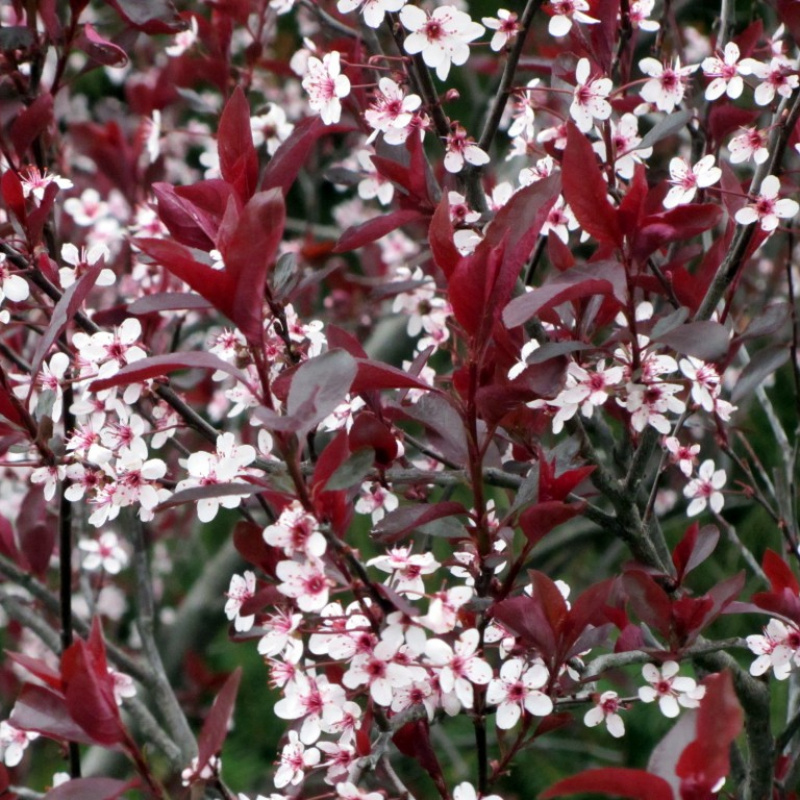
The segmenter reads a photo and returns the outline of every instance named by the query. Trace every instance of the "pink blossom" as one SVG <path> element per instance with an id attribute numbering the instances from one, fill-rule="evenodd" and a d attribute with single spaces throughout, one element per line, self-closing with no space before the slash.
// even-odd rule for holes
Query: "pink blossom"
<path id="1" fill-rule="evenodd" d="M 663 64 L 655 58 L 647 57 L 639 61 L 639 67 L 645 75 L 650 76 L 650 80 L 646 81 L 641 90 L 641 96 L 647 102 L 655 105 L 658 110 L 671 113 L 684 97 L 686 83 L 688 76 L 698 68 L 697 64 L 681 67 L 679 57 L 675 57 L 674 61 L 668 65 Z"/>
<path id="2" fill-rule="evenodd" d="M 252 627 L 255 619 L 254 615 L 241 616 L 241 610 L 243 605 L 254 596 L 256 589 L 255 573 L 248 570 L 241 576 L 237 574 L 232 575 L 229 589 L 227 593 L 227 601 L 224 609 L 227 619 L 234 622 L 234 629 L 238 632 L 248 632 Z"/>
<path id="3" fill-rule="evenodd" d="M 320 751 L 316 747 L 306 748 L 299 738 L 298 731 L 290 730 L 288 734 L 288 742 L 283 747 L 274 780 L 275 787 L 281 789 L 287 786 L 298 786 L 304 779 L 306 771 L 318 764 L 321 759 Z"/>
<path id="4" fill-rule="evenodd" d="M 796 64 L 782 57 L 773 57 L 768 64 L 749 58 L 743 59 L 739 64 L 741 74 L 753 74 L 762 81 L 756 89 L 754 95 L 754 99 L 757 105 L 764 106 L 771 104 L 777 94 L 785 98 L 790 97 L 792 93 L 800 84 L 800 79 L 796 73 Z"/>
<path id="5" fill-rule="evenodd" d="M 578 63 L 576 70 L 576 85 L 570 110 L 570 114 L 580 131 L 586 133 L 590 131 L 594 124 L 594 120 L 605 120 L 609 118 L 612 110 L 607 98 L 612 88 L 612 81 L 608 78 L 596 78 L 590 81 L 591 66 L 588 58 L 581 58 Z"/>
<path id="6" fill-rule="evenodd" d="M 547 669 L 541 664 L 534 664 L 526 668 L 526 662 L 520 658 L 512 658 L 504 663 L 501 668 L 499 678 L 492 679 L 488 686 L 486 698 L 487 702 L 497 706 L 496 719 L 497 727 L 504 730 L 514 727 L 520 719 L 523 710 L 535 716 L 546 716 L 552 712 L 553 708 L 552 700 L 540 690 L 547 684 L 549 676 Z"/>
<path id="7" fill-rule="evenodd" d="M 697 190 L 711 186 L 720 180 L 722 173 L 721 169 L 715 165 L 715 155 L 709 154 L 700 160 L 690 169 L 687 163 L 680 157 L 675 157 L 671 160 L 669 165 L 672 187 L 667 194 L 663 202 L 664 207 L 670 209 L 682 205 L 690 203 L 694 200 Z"/>
<path id="8" fill-rule="evenodd" d="M 698 471 L 698 477 L 690 481 L 684 489 L 684 496 L 693 500 L 687 509 L 687 516 L 691 517 L 700 514 L 709 504 L 713 512 L 719 513 L 724 505 L 724 496 L 720 490 L 725 485 L 727 478 L 724 469 L 716 470 L 713 460 L 708 459 L 703 462 Z"/>
<path id="9" fill-rule="evenodd" d="M 443 81 L 447 79 L 451 64 L 459 66 L 467 61 L 470 53 L 469 43 L 483 34 L 484 30 L 483 26 L 472 21 L 468 14 L 448 5 L 438 7 L 429 15 L 422 9 L 407 3 L 400 11 L 400 21 L 409 32 L 404 41 L 405 52 L 411 55 L 421 54 L 425 64 L 436 71 L 437 77 Z"/>
<path id="10" fill-rule="evenodd" d="M 101 569 L 112 575 L 116 575 L 127 566 L 129 559 L 127 551 L 122 547 L 118 535 L 111 531 L 102 532 L 96 540 L 90 539 L 79 540 L 78 547 L 85 555 L 82 562 L 85 570 L 92 571 Z"/>
<path id="11" fill-rule="evenodd" d="M 672 462 L 678 465 L 680 469 L 687 478 L 691 477 L 700 449 L 700 444 L 690 445 L 682 445 L 675 436 L 665 438 L 664 445 L 670 454 L 670 458 Z"/>
<path id="12" fill-rule="evenodd" d="M 645 664 L 642 671 L 645 680 L 651 685 L 639 688 L 638 693 L 641 700 L 647 704 L 658 700 L 659 707 L 664 716 L 671 718 L 677 717 L 681 706 L 687 708 L 697 708 L 701 699 L 705 694 L 705 687 L 697 685 L 692 678 L 676 676 L 680 668 L 676 661 L 666 661 L 660 669 L 653 664 Z"/>
<path id="13" fill-rule="evenodd" d="M 788 678 L 794 666 L 800 664 L 800 631 L 794 625 L 790 625 L 783 621 L 771 618 L 762 635 L 749 635 L 746 640 L 748 648 L 759 657 L 750 665 L 750 674 L 757 676 L 763 675 L 771 668 L 776 679 L 781 680 Z"/>
<path id="14" fill-rule="evenodd" d="M 734 42 L 729 42 L 725 45 L 723 57 L 713 56 L 704 59 L 701 66 L 705 75 L 713 79 L 706 88 L 705 93 L 706 100 L 713 101 L 725 94 L 731 99 L 736 99 L 741 96 L 744 86 L 738 63 L 740 55 L 740 50 Z"/>
<path id="15" fill-rule="evenodd" d="M 757 164 L 763 164 L 769 157 L 768 142 L 766 132 L 755 128 L 747 128 L 729 142 L 728 147 L 731 163 L 736 164 L 745 162 L 751 159 Z"/>
<path id="16" fill-rule="evenodd" d="M 786 198 L 777 200 L 780 189 L 780 179 L 774 175 L 769 175 L 763 179 L 758 197 L 752 202 L 737 211 L 735 218 L 737 223 L 747 225 L 758 221 L 763 231 L 770 233 L 777 228 L 781 219 L 792 219 L 800 210 L 800 206 L 796 200 Z"/>
<path id="17" fill-rule="evenodd" d="M 501 8 L 497 10 L 497 17 L 486 17 L 482 18 L 483 24 L 488 28 L 495 31 L 490 42 L 490 46 L 493 51 L 498 52 L 504 49 L 516 36 L 519 31 L 518 17 L 517 14 L 506 9 Z"/>
<path id="18" fill-rule="evenodd" d="M 624 722 L 618 712 L 621 708 L 618 694 L 613 691 L 605 691 L 596 700 L 596 705 L 584 714 L 584 724 L 589 727 L 594 727 L 604 722 L 610 734 L 617 739 L 625 734 Z"/>
<path id="19" fill-rule="evenodd" d="M 318 112 L 323 122 L 327 125 L 338 123 L 341 117 L 341 99 L 350 94 L 350 81 L 345 75 L 341 74 L 340 55 L 339 51 L 333 51 L 324 55 L 321 60 L 313 56 L 308 58 L 307 71 L 302 82 L 303 87 L 309 95 L 309 104 L 311 109 Z"/>
<path id="20" fill-rule="evenodd" d="M 573 20 L 587 24 L 594 24 L 599 23 L 598 19 L 592 17 L 585 13 L 590 10 L 589 3 L 584 0 L 555 0 L 550 4 L 553 14 L 548 25 L 548 32 L 553 36 L 559 38 L 567 35 L 572 28 Z"/>
<path id="21" fill-rule="evenodd" d="M 337 4 L 337 8 L 340 13 L 349 13 L 360 8 L 362 14 L 365 22 L 369 27 L 378 28 L 383 21 L 387 13 L 399 11 L 407 0 L 338 0 Z"/>
<path id="22" fill-rule="evenodd" d="M 455 125 L 447 138 L 444 162 L 445 169 L 451 173 L 459 173 L 464 166 L 465 162 L 475 166 L 481 166 L 489 163 L 489 156 L 468 137 L 465 130 L 460 125 Z"/>

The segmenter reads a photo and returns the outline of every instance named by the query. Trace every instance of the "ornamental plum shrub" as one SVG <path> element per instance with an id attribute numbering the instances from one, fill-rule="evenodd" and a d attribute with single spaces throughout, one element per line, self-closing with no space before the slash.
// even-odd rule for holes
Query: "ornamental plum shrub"
<path id="1" fill-rule="evenodd" d="M 0 669 L 0 790 L 3 798 L 292 798 L 492 800 L 591 793 L 651 800 L 796 799 L 800 777 L 800 524 L 797 502 L 800 390 L 796 220 L 800 158 L 800 13 L 797 2 L 693 4 L 651 0 L 527 0 L 502 8 L 483 0 L 29 0 L 0 7 L 0 602 L 4 656 Z"/>

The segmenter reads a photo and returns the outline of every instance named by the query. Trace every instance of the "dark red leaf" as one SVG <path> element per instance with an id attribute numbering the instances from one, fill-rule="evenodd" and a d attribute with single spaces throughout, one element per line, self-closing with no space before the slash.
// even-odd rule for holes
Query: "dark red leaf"
<path id="1" fill-rule="evenodd" d="M 390 542 L 398 540 L 408 533 L 432 521 L 447 517 L 464 514 L 466 510 L 462 504 L 454 501 L 444 501 L 427 505 L 421 505 L 403 506 L 388 514 L 384 518 L 373 530 L 373 534 L 378 540 Z"/>
<path id="2" fill-rule="evenodd" d="M 670 347 L 682 355 L 689 355 L 710 362 L 720 361 L 727 355 L 730 339 L 728 330 L 720 323 L 708 320 L 691 322 L 676 327 L 664 334 L 653 339 Z"/>
<path id="3" fill-rule="evenodd" d="M 441 796 L 445 798 L 450 796 L 447 788 L 442 769 L 430 739 L 430 728 L 428 720 L 425 718 L 408 723 L 394 733 L 392 740 L 402 754 L 412 759 L 427 772 L 434 782 Z"/>
<path id="4" fill-rule="evenodd" d="M 428 238 L 434 262 L 441 269 L 448 281 L 460 260 L 461 255 L 455 246 L 453 238 L 454 232 L 450 216 L 450 210 L 447 192 L 443 193 L 442 198 L 431 219 L 428 234 Z"/>
<path id="5" fill-rule="evenodd" d="M 709 791 L 728 774 L 730 767 L 729 755 L 730 747 L 743 728 L 743 712 L 735 693 L 730 672 L 726 671 L 708 676 L 703 682 L 706 691 L 697 713 L 696 738 L 683 751 L 676 765 L 676 774 L 695 787 L 703 787 Z"/>
<path id="6" fill-rule="evenodd" d="M 20 729 L 39 733 L 50 738 L 61 741 L 71 741 L 91 745 L 98 744 L 97 740 L 74 721 L 68 709 L 63 695 L 45 687 L 31 684 L 25 684 L 15 704 L 9 719 L 12 725 Z"/>
<path id="7" fill-rule="evenodd" d="M 221 179 L 212 179 L 184 187 L 175 187 L 167 183 L 154 183 L 153 189 L 157 202 L 158 215 L 175 239 L 181 244 L 207 251 L 214 247 L 221 221 L 233 192 L 231 185 Z"/>
<path id="8" fill-rule="evenodd" d="M 136 29 L 149 34 L 173 34 L 185 29 L 187 25 L 185 21 L 181 19 L 171 0 L 106 0 L 119 13 L 123 20 Z"/>
<path id="9" fill-rule="evenodd" d="M 581 503 L 570 504 L 554 500 L 534 504 L 528 508 L 520 515 L 519 526 L 530 544 L 535 544 L 548 533 L 556 527 L 582 513 L 586 505 Z"/>
<path id="10" fill-rule="evenodd" d="M 449 298 L 455 318 L 468 334 L 481 343 L 487 338 L 482 334 L 491 323 L 495 309 L 488 302 L 494 284 L 497 278 L 504 255 L 504 243 L 498 247 L 490 249 L 480 248 L 469 257 L 461 260 L 454 271 L 448 285 Z"/>
<path id="11" fill-rule="evenodd" d="M 203 310 L 213 308 L 207 300 L 196 294 L 181 292 L 171 292 L 146 295 L 137 299 L 126 308 L 129 313 L 138 316 L 167 311 L 184 310 Z"/>
<path id="12" fill-rule="evenodd" d="M 6 656 L 22 667 L 51 688 L 60 691 L 62 682 L 60 672 L 56 671 L 44 661 L 27 655 L 22 653 L 17 653 L 9 651 L 5 651 Z"/>
<path id="13" fill-rule="evenodd" d="M 245 520 L 239 520 L 234 528 L 233 539 L 235 548 L 245 560 L 261 569 L 268 575 L 274 575 L 275 567 L 279 559 L 283 559 L 283 555 L 278 550 L 267 545 L 263 537 L 263 527 Z"/>
<path id="14" fill-rule="evenodd" d="M 22 504 L 16 523 L 18 544 L 33 573 L 41 577 L 48 569 L 57 538 L 57 528 L 56 519 L 49 512 L 48 504 L 44 497 L 43 486 L 33 486 L 27 493 Z"/>
<path id="15" fill-rule="evenodd" d="M 94 617 L 89 642 L 78 639 L 62 653 L 61 670 L 66 706 L 71 717 L 97 745 L 110 746 L 121 744 L 128 740 L 128 735 L 123 725 L 115 699 L 112 676 L 109 675 L 98 617 Z"/>
<path id="16" fill-rule="evenodd" d="M 188 503 L 195 503 L 200 500 L 218 497 L 243 496 L 260 493 L 265 489 L 261 485 L 241 482 L 223 483 L 204 485 L 188 488 L 176 492 L 156 507 L 156 512 Z"/>
<path id="17" fill-rule="evenodd" d="M 231 375 L 244 384 L 248 383 L 247 377 L 233 366 L 211 353 L 202 351 L 170 353 L 151 357 L 134 362 L 123 367 L 115 374 L 107 378 L 96 380 L 90 386 L 90 390 L 94 392 L 117 386 L 140 382 L 150 379 L 165 376 L 175 371 L 189 369 L 219 370 Z"/>
<path id="18" fill-rule="evenodd" d="M 776 0 L 775 4 L 780 20 L 786 27 L 797 45 L 800 45 L 800 5 L 794 0 Z"/>
<path id="19" fill-rule="evenodd" d="M 715 226 L 722 218 L 722 208 L 718 205 L 710 203 L 706 204 L 689 204 L 648 216 L 642 220 L 631 249 L 635 258 L 641 262 L 663 245 L 675 241 L 685 241 Z"/>
<path id="20" fill-rule="evenodd" d="M 94 265 L 89 267 L 86 271 L 77 281 L 67 288 L 57 303 L 51 314 L 47 328 L 39 339 L 31 363 L 31 375 L 38 375 L 43 362 L 52 346 L 65 330 L 76 314 L 96 282 L 104 266 L 103 260 L 99 260 Z M 36 383 L 32 380 L 26 401 L 28 401 Z"/>
<path id="21" fill-rule="evenodd" d="M 366 448 L 373 449 L 376 463 L 383 467 L 389 467 L 398 454 L 398 447 L 396 438 L 387 425 L 370 411 L 363 410 L 356 417 L 348 435 L 349 448 L 353 452 Z"/>
<path id="22" fill-rule="evenodd" d="M 800 627 L 800 598 L 789 589 L 786 588 L 779 592 L 763 592 L 754 594 L 751 601 L 759 608 L 764 610 L 774 615 L 782 616 L 792 621 L 795 625 Z"/>
<path id="23" fill-rule="evenodd" d="M 217 139 L 221 174 L 224 180 L 233 185 L 241 198 L 246 201 L 255 194 L 258 178 L 258 157 L 254 146 L 250 124 L 250 108 L 241 86 L 237 85 L 225 106 L 219 122 Z"/>
<path id="24" fill-rule="evenodd" d="M 320 455 L 316 463 L 312 480 L 312 495 L 322 492 L 332 476 L 347 459 L 350 455 L 350 450 L 348 444 L 348 435 L 346 430 L 341 430 L 336 435 L 327 445 Z"/>
<path id="25" fill-rule="evenodd" d="M 800 586 L 794 574 L 789 566 L 783 558 L 772 550 L 768 548 L 763 555 L 762 566 L 765 573 L 770 581 L 773 592 L 780 593 L 786 588 L 795 595 L 800 595 Z"/>
<path id="26" fill-rule="evenodd" d="M 538 498 L 539 502 L 554 500 L 562 501 L 577 487 L 593 473 L 596 467 L 592 465 L 567 470 L 556 476 L 554 469 L 555 462 L 551 463 L 542 454 L 539 463 L 539 475 Z"/>
<path id="27" fill-rule="evenodd" d="M 21 161 L 32 142 L 39 136 L 48 129 L 53 119 L 53 97 L 47 92 L 43 92 L 26 108 L 19 113 L 12 123 L 9 134 L 13 147 Z"/>
<path id="28" fill-rule="evenodd" d="M 424 389 L 430 392 L 437 391 L 421 379 L 409 374 L 404 370 L 377 361 L 373 361 L 359 357 L 356 361 L 358 371 L 350 391 L 355 394 L 359 394 L 379 389 Z"/>
<path id="29" fill-rule="evenodd" d="M 26 205 L 21 181 L 15 172 L 9 169 L 3 173 L 0 183 L 3 199 L 7 207 L 20 223 L 24 227 L 27 223 L 27 218 Z"/>
<path id="30" fill-rule="evenodd" d="M 19 551 L 11 524 L 5 516 L 0 515 L 0 553 L 25 570 L 31 569 L 26 558 Z"/>
<path id="31" fill-rule="evenodd" d="M 527 262 L 538 240 L 542 228 L 561 191 L 560 174 L 554 174 L 517 191 L 500 210 L 485 231 L 485 236 L 476 250 L 496 248 L 506 244 L 502 268 L 497 281 L 494 285 L 491 300 L 502 307 L 507 303 L 512 288 L 519 276 L 522 268 Z"/>
<path id="32" fill-rule="evenodd" d="M 743 571 L 715 585 L 704 597 L 709 598 L 713 604 L 703 620 L 701 629 L 707 626 L 729 606 L 734 602 L 744 588 L 745 582 L 745 576 Z"/>
<path id="33" fill-rule="evenodd" d="M 670 637 L 671 627 L 672 605 L 666 592 L 645 572 L 634 569 L 626 572 L 623 576 L 622 581 L 630 603 L 638 618 L 653 628 L 666 638 Z"/>
<path id="34" fill-rule="evenodd" d="M 123 795 L 127 791 L 135 786 L 135 783 L 104 777 L 82 778 L 72 779 L 52 789 L 44 796 L 44 800 L 115 800 Z"/>
<path id="35" fill-rule="evenodd" d="M 125 51 L 117 45 L 103 38 L 88 21 L 83 27 L 83 33 L 77 42 L 77 47 L 98 63 L 110 67 L 124 67 L 128 62 L 128 57 Z"/>
<path id="36" fill-rule="evenodd" d="M 283 195 L 287 194 L 318 140 L 323 136 L 352 130 L 351 126 L 341 124 L 326 126 L 319 116 L 314 115 L 306 118 L 297 124 L 293 131 L 275 152 L 265 170 L 261 186 L 262 190 L 276 188 L 280 189 Z"/>
<path id="37" fill-rule="evenodd" d="M 564 198 L 571 208 L 583 230 L 602 243 L 620 247 L 624 241 L 619 225 L 617 212 L 607 198 L 608 186 L 600 171 L 595 154 L 589 141 L 577 128 L 573 123 L 567 123 L 567 142 L 562 163 L 562 177 Z"/>
<path id="38" fill-rule="evenodd" d="M 528 573 L 533 589 L 532 597 L 541 607 L 553 631 L 558 635 L 561 626 L 567 617 L 569 609 L 566 601 L 554 581 L 547 575 L 537 570 L 529 570 Z"/>
<path id="39" fill-rule="evenodd" d="M 357 338 L 351 333 L 343 329 L 336 325 L 327 325 L 326 331 L 329 348 L 339 348 L 345 350 L 352 356 L 357 359 L 369 360 L 369 356 Z M 379 366 L 387 366 L 382 364 Z"/>
<path id="40" fill-rule="evenodd" d="M 226 307 L 216 306 L 235 322 L 250 343 L 260 347 L 263 337 L 263 310 L 267 272 L 274 262 L 284 229 L 286 211 L 282 196 L 277 189 L 255 194 L 243 209 L 234 230 L 232 240 L 225 248 L 220 247 L 225 265 L 225 274 L 228 279 Z"/>
<path id="41" fill-rule="evenodd" d="M 357 373 L 357 362 L 345 350 L 335 349 L 304 362 L 292 373 L 285 415 L 280 415 L 264 407 L 256 409 L 255 415 L 272 430 L 304 434 L 310 431 L 342 402 L 350 390 Z"/>
<path id="42" fill-rule="evenodd" d="M 589 626 L 594 626 L 598 630 L 610 620 L 607 611 L 608 599 L 617 579 L 609 579 L 591 585 L 574 600 L 560 631 L 562 648 L 572 648 Z M 564 656 L 570 656 L 568 651 Z M 602 636 L 606 635 L 604 630 Z"/>
<path id="43" fill-rule="evenodd" d="M 207 764 L 210 758 L 217 755 L 221 750 L 228 732 L 242 673 L 240 666 L 228 678 L 216 698 L 209 714 L 204 723 L 198 739 L 198 763 L 201 767 Z"/>
<path id="44" fill-rule="evenodd" d="M 333 252 L 340 253 L 351 251 L 373 242 L 404 225 L 410 224 L 425 219 L 425 215 L 419 211 L 412 209 L 401 209 L 371 219 L 361 224 L 348 228 L 343 234 L 336 245 Z"/>
<path id="45" fill-rule="evenodd" d="M 503 313 L 503 320 L 507 327 L 512 328 L 523 324 L 547 309 L 552 308 L 566 302 L 601 295 L 620 296 L 624 279 L 624 268 L 617 262 L 604 262 L 583 266 L 577 266 L 565 272 L 556 274 L 551 281 L 516 298 L 507 305 Z"/>
<path id="46" fill-rule="evenodd" d="M 528 596 L 518 596 L 507 599 L 495 604 L 491 609 L 492 616 L 505 628 L 513 634 L 521 638 L 526 645 L 538 649 L 544 659 L 549 661 L 555 658 L 557 646 L 557 635 L 549 621 L 539 600 Z"/>
<path id="47" fill-rule="evenodd" d="M 672 789 L 664 779 L 641 770 L 615 767 L 586 770 L 572 777 L 559 781 L 539 796 L 544 800 L 551 798 L 582 793 L 604 794 L 611 796 L 629 798 L 633 800 L 674 800 Z"/>

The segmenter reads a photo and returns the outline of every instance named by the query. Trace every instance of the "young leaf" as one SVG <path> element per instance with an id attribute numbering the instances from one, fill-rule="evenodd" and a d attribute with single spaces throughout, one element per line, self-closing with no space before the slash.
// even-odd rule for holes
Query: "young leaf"
<path id="1" fill-rule="evenodd" d="M 172 0 L 106 0 L 119 13 L 123 20 L 136 29 L 149 34 L 173 34 L 185 29 L 188 25 L 179 17 Z"/>
<path id="2" fill-rule="evenodd" d="M 11 126 L 9 134 L 12 144 L 19 158 L 23 159 L 31 143 L 51 125 L 53 118 L 53 96 L 47 92 L 43 92 L 26 108 L 17 115 Z"/>
<path id="3" fill-rule="evenodd" d="M 335 253 L 349 252 L 376 241 L 391 232 L 405 225 L 424 220 L 426 216 L 415 209 L 402 209 L 376 217 L 358 225 L 348 228 L 343 234 L 334 248 Z"/>
<path id="4" fill-rule="evenodd" d="M 672 789 L 664 779 L 641 770 L 615 767 L 586 770 L 572 777 L 559 781 L 548 789 L 540 796 L 542 800 L 582 793 L 602 794 L 613 797 L 629 798 L 633 800 L 674 800 Z"/>
<path id="5" fill-rule="evenodd" d="M 776 593 L 781 593 L 786 588 L 795 595 L 800 595 L 800 584 L 789 566 L 784 559 L 772 550 L 768 548 L 763 555 L 762 566 L 771 584 L 772 591 Z"/>
<path id="6" fill-rule="evenodd" d="M 465 514 L 466 510 L 462 504 L 452 501 L 443 501 L 434 504 L 404 506 L 388 514 L 384 518 L 373 530 L 373 535 L 381 541 L 388 542 L 394 542 L 399 540 L 406 534 L 432 521 L 451 516 Z"/>
<path id="7" fill-rule="evenodd" d="M 254 146 L 250 124 L 250 108 L 241 86 L 237 86 L 226 104 L 220 119 L 217 138 L 220 169 L 223 179 L 234 186 L 240 197 L 245 201 L 252 197 L 256 189 L 258 177 L 258 157 Z"/>
<path id="8" fill-rule="evenodd" d="M 217 755 L 221 750 L 228 732 L 242 673 L 241 667 L 238 667 L 228 678 L 216 698 L 198 738 L 198 764 L 202 766 L 207 764 L 210 758 Z"/>
<path id="9" fill-rule="evenodd" d="M 125 781 L 103 777 L 91 777 L 87 778 L 78 778 L 69 780 L 52 789 L 44 796 L 43 800 L 117 800 L 127 791 L 135 787 L 135 782 Z"/>
<path id="10" fill-rule="evenodd" d="M 595 154 L 589 141 L 571 121 L 567 126 L 567 141 L 562 163 L 562 177 L 564 198 L 571 208 L 583 230 L 603 244 L 621 247 L 623 240 L 616 211 L 607 198 L 608 186 L 600 171 Z"/>
<path id="11" fill-rule="evenodd" d="M 128 741 L 128 735 L 123 725 L 114 695 L 113 680 L 108 670 L 98 617 L 94 617 L 88 642 L 78 638 L 61 656 L 61 671 L 66 707 L 73 720 L 82 728 L 95 744 L 110 746 L 121 744 Z"/>
<path id="12" fill-rule="evenodd" d="M 99 391 L 116 386 L 126 385 L 164 376 L 179 370 L 198 369 L 221 371 L 233 376 L 240 382 L 247 385 L 249 380 L 242 372 L 212 353 L 201 351 L 169 353 L 139 360 L 126 365 L 113 375 L 107 378 L 95 380 L 90 386 L 91 391 Z"/>

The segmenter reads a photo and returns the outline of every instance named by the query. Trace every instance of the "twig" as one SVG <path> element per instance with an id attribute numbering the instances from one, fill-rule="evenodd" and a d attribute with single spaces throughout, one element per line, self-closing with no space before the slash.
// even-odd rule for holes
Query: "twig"
<path id="1" fill-rule="evenodd" d="M 197 745 L 194 735 L 178 702 L 166 673 L 154 636 L 154 600 L 143 525 L 140 520 L 129 514 L 131 535 L 134 553 L 133 558 L 136 573 L 138 602 L 137 625 L 142 644 L 142 649 L 152 671 L 152 692 L 168 728 L 178 747 L 180 756 L 185 766 L 197 753 Z"/>

